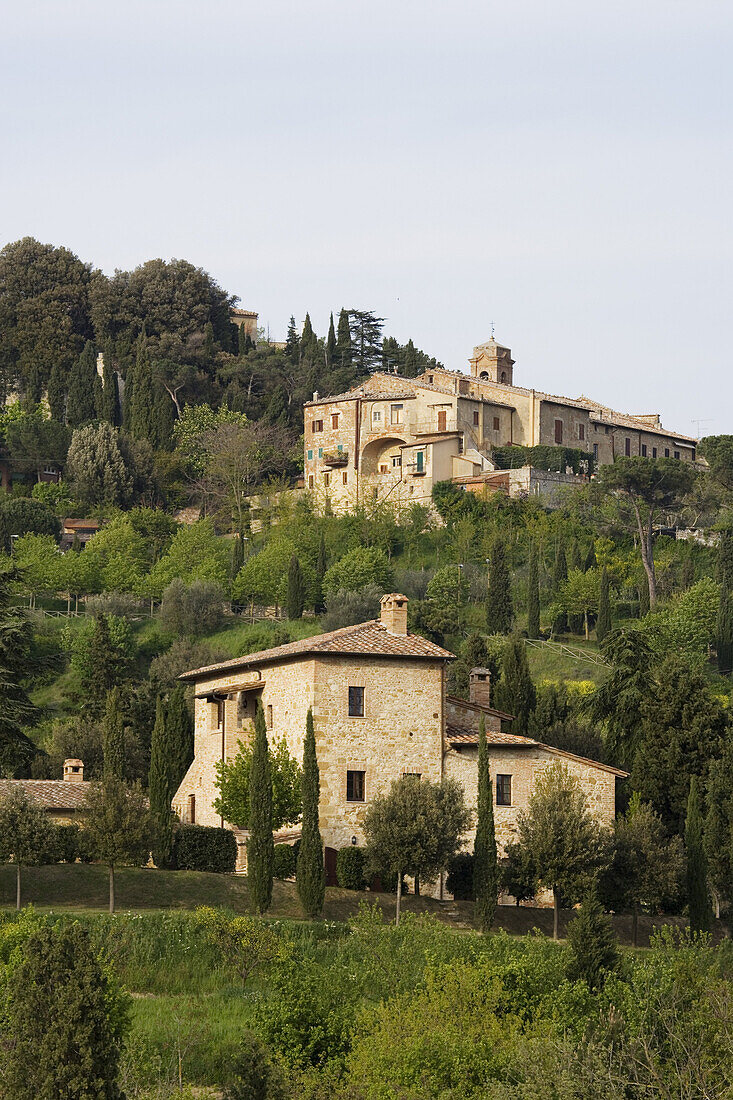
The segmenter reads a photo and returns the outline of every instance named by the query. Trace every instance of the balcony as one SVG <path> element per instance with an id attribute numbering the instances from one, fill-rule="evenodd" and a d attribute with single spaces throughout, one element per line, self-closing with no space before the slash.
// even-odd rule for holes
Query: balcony
<path id="1" fill-rule="evenodd" d="M 347 451 L 333 451 L 331 452 L 324 452 L 322 461 L 327 466 L 334 468 L 348 466 L 349 456 Z"/>

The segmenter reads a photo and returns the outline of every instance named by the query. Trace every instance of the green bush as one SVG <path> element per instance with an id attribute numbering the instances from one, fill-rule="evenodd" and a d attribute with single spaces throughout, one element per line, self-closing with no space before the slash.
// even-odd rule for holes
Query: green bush
<path id="1" fill-rule="evenodd" d="M 296 858 L 293 846 L 285 843 L 274 845 L 274 877 L 279 880 L 285 880 L 294 878 L 296 871 Z"/>
<path id="2" fill-rule="evenodd" d="M 473 875 L 474 857 L 471 853 L 465 852 L 457 855 L 449 865 L 446 887 L 456 900 L 473 900 Z"/>
<path id="3" fill-rule="evenodd" d="M 366 854 L 363 849 L 353 845 L 339 849 L 337 856 L 337 877 L 338 883 L 342 888 L 359 891 L 364 890 L 367 883 L 365 872 L 366 862 Z"/>
<path id="4" fill-rule="evenodd" d="M 53 854 L 55 862 L 74 863 L 78 857 L 79 851 L 79 840 L 80 828 L 78 824 L 60 824 L 55 827 L 53 842 Z"/>
<path id="5" fill-rule="evenodd" d="M 224 1100 L 279 1100 L 284 1099 L 287 1094 L 282 1075 L 278 1067 L 274 1065 L 266 1046 L 250 1031 L 246 1031 L 242 1039 L 232 1080 L 224 1092 Z"/>
<path id="6" fill-rule="evenodd" d="M 193 825 L 181 825 L 176 832 L 173 847 L 173 856 L 174 866 L 180 870 L 189 870 L 228 873 L 235 871 L 237 853 L 237 844 L 233 833 L 226 829 Z"/>

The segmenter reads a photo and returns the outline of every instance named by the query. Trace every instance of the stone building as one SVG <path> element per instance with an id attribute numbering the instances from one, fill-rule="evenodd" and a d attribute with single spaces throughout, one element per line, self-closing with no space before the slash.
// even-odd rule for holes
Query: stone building
<path id="1" fill-rule="evenodd" d="M 41 804 L 53 821 L 59 824 L 67 824 L 80 821 L 86 808 L 86 797 L 90 784 L 84 780 L 84 766 L 82 760 L 71 758 L 64 761 L 62 780 L 0 779 L 0 801 L 16 791 L 21 790 L 28 796 Z"/>
<path id="2" fill-rule="evenodd" d="M 185 673 L 182 678 L 195 686 L 195 757 L 172 802 L 180 820 L 208 825 L 226 825 L 213 809 L 217 761 L 235 756 L 239 742 L 251 739 L 256 704 L 263 705 L 270 740 L 285 739 L 291 754 L 301 760 L 308 707 L 313 708 L 321 792 L 320 819 L 329 875 L 333 883 L 337 849 L 353 843 L 363 843 L 363 817 L 368 803 L 398 777 L 412 773 L 438 782 L 443 776 L 456 776 L 466 789 L 469 804 L 475 805 L 477 781 L 477 732 L 481 713 L 485 717 L 496 800 L 497 835 L 502 845 L 510 837 L 518 813 L 527 803 L 537 771 L 560 758 L 577 775 L 597 816 L 611 826 L 615 809 L 615 778 L 624 774 L 616 769 L 577 757 L 504 730 L 512 718 L 491 707 L 487 670 L 472 671 L 470 703 L 446 693 L 446 668 L 453 654 L 407 629 L 407 597 L 393 593 L 382 598 L 381 618 Z"/>
<path id="3" fill-rule="evenodd" d="M 316 395 L 305 405 L 304 484 L 320 502 L 328 498 L 334 511 L 347 511 L 360 502 L 387 501 L 402 506 L 415 502 L 429 503 L 433 486 L 437 481 L 475 479 L 496 471 L 491 447 L 517 444 L 563 446 L 589 452 L 598 466 L 612 462 L 618 455 L 674 458 L 694 462 L 696 440 L 663 429 L 658 414 L 623 415 L 587 397 L 570 399 L 516 386 L 511 351 L 492 340 L 473 349 L 469 374 L 436 367 L 413 379 L 378 371 L 363 384 L 333 398 Z M 531 486 L 526 491 L 541 492 L 542 486 L 537 478 Z"/>

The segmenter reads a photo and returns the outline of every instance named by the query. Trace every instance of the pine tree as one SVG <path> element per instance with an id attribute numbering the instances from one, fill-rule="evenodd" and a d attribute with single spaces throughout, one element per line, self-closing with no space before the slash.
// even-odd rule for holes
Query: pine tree
<path id="1" fill-rule="evenodd" d="M 712 917 L 707 880 L 707 862 L 703 839 L 703 820 L 698 776 L 691 776 L 685 828 L 685 844 L 687 852 L 687 884 L 690 927 L 693 932 L 710 931 Z"/>
<path id="2" fill-rule="evenodd" d="M 322 530 L 320 539 L 316 567 L 316 572 L 314 592 L 314 610 L 316 615 L 322 614 L 325 610 L 323 584 L 328 564 L 325 542 L 325 537 Z"/>
<path id="3" fill-rule="evenodd" d="M 504 545 L 500 538 L 496 538 L 492 547 L 486 607 L 487 630 L 491 633 L 507 634 L 512 630 L 513 612 L 510 577 L 506 562 Z"/>
<path id="4" fill-rule="evenodd" d="M 567 580 L 568 574 L 567 562 L 564 545 L 561 541 L 557 544 L 553 575 L 553 590 L 557 594 Z M 553 625 L 553 633 L 558 634 L 566 634 L 568 631 L 568 620 L 566 612 L 562 612 L 557 618 Z"/>
<path id="5" fill-rule="evenodd" d="M 173 818 L 171 810 L 171 800 L 176 788 L 172 787 L 171 778 L 171 747 L 164 698 L 159 694 L 156 704 L 156 716 L 152 735 L 150 765 L 148 780 L 151 819 L 153 838 L 152 849 L 153 859 L 157 867 L 165 867 L 169 863 L 173 842 Z"/>
<path id="6" fill-rule="evenodd" d="M 539 583 L 539 573 L 536 549 L 533 543 L 530 549 L 528 587 L 528 627 L 527 632 L 529 638 L 540 638 L 540 606 Z"/>
<path id="7" fill-rule="evenodd" d="M 51 370 L 47 391 L 47 395 L 51 416 L 60 423 L 66 423 L 66 379 L 64 370 L 59 361 L 56 361 Z"/>
<path id="8" fill-rule="evenodd" d="M 167 740 L 169 748 L 168 768 L 171 797 L 175 794 L 188 769 L 194 758 L 194 724 L 186 701 L 185 686 L 178 682 L 168 697 L 166 711 Z"/>
<path id="9" fill-rule="evenodd" d="M 298 365 L 300 360 L 300 340 L 298 336 L 297 329 L 294 316 L 291 315 L 288 326 L 286 337 L 284 353 L 285 357 L 294 365 Z"/>
<path id="10" fill-rule="evenodd" d="M 333 367 L 335 361 L 336 351 L 336 337 L 334 325 L 333 313 L 331 311 L 328 334 L 325 347 L 326 364 L 329 369 Z"/>
<path id="11" fill-rule="evenodd" d="M 605 565 L 601 570 L 598 614 L 596 628 L 596 634 L 598 642 L 601 643 L 610 632 L 612 628 L 612 623 L 610 599 L 610 587 L 608 575 Z"/>
<path id="12" fill-rule="evenodd" d="M 322 911 L 325 895 L 325 878 L 323 844 L 319 828 L 319 809 L 320 787 L 312 709 L 308 709 L 303 757 L 301 840 L 298 853 L 296 871 L 296 885 L 303 910 L 308 917 L 318 916 Z"/>
<path id="13" fill-rule="evenodd" d="M 113 687 L 107 694 L 104 717 L 102 723 L 102 733 L 104 772 L 104 778 L 114 777 L 118 779 L 124 779 L 125 752 L 124 739 L 124 726 L 121 708 L 121 693 L 119 687 Z"/>
<path id="14" fill-rule="evenodd" d="M 530 716 L 536 705 L 536 695 L 529 668 L 524 641 L 518 635 L 513 635 L 506 641 L 502 662 L 502 674 L 497 689 L 497 706 L 514 717 L 512 728 L 514 732 L 524 735 L 528 732 Z"/>
<path id="15" fill-rule="evenodd" d="M 76 427 L 95 419 L 96 415 L 95 399 L 96 353 L 92 342 L 88 340 L 82 353 L 72 366 L 69 379 L 66 415 L 66 421 L 72 427 Z"/>
<path id="16" fill-rule="evenodd" d="M 306 595 L 305 581 L 298 556 L 293 555 L 290 561 L 287 586 L 287 613 L 290 620 L 302 619 Z"/>
<path id="17" fill-rule="evenodd" d="M 336 358 L 339 367 L 346 369 L 350 369 L 352 365 L 352 354 L 351 333 L 348 310 L 342 309 L 340 312 L 337 333 Z"/>
<path id="18" fill-rule="evenodd" d="M 567 937 L 572 954 L 568 966 L 568 976 L 572 981 L 585 980 L 591 990 L 594 991 L 602 987 L 608 975 L 617 969 L 620 961 L 615 937 L 610 920 L 606 917 L 593 889 L 585 898 L 577 915 L 568 926 Z"/>
<path id="19" fill-rule="evenodd" d="M 476 837 L 474 843 L 474 858 L 473 879 L 476 914 L 482 932 L 487 933 L 490 929 L 494 918 L 498 897 L 498 868 L 493 806 L 493 795 L 489 764 L 489 757 L 486 736 L 484 715 L 482 713 L 479 724 L 478 747 L 478 796 Z"/>
<path id="20" fill-rule="evenodd" d="M 255 716 L 253 749 L 250 772 L 249 801 L 249 837 L 247 845 L 248 857 L 248 884 L 251 905 L 260 915 L 269 909 L 272 897 L 274 861 L 274 847 L 272 829 L 272 785 L 266 726 L 262 704 L 258 702 Z"/>

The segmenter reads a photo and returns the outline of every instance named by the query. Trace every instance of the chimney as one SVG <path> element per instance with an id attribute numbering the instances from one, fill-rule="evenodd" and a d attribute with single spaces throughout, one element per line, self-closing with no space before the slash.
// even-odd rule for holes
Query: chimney
<path id="1" fill-rule="evenodd" d="M 82 759 L 69 758 L 64 761 L 63 770 L 63 777 L 64 781 L 74 783 L 82 783 L 84 780 L 84 765 Z"/>
<path id="2" fill-rule="evenodd" d="M 407 636 L 407 597 L 401 594 L 394 593 L 384 595 L 381 599 L 381 623 L 390 634 Z"/>
<path id="3" fill-rule="evenodd" d="M 471 669 L 469 677 L 469 701 L 473 704 L 490 707 L 490 680 L 491 674 L 489 669 L 479 667 Z"/>
<path id="4" fill-rule="evenodd" d="M 314 390 L 313 395 L 313 399 L 312 397 L 313 402 L 318 402 L 319 398 L 319 392 Z"/>

